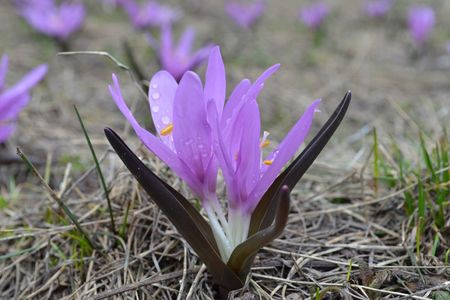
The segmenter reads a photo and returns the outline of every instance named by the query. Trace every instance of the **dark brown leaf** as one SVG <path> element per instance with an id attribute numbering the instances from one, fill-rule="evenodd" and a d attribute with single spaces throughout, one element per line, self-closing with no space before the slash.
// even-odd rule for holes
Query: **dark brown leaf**
<path id="1" fill-rule="evenodd" d="M 287 186 L 283 186 L 280 191 L 280 196 L 277 200 L 277 204 L 276 215 L 274 223 L 270 226 L 252 235 L 245 241 L 236 247 L 227 263 L 230 268 L 244 280 L 248 273 L 247 267 L 252 260 L 257 251 L 272 241 L 282 233 L 287 223 L 288 216 L 289 212 L 290 192 L 289 188 Z"/>

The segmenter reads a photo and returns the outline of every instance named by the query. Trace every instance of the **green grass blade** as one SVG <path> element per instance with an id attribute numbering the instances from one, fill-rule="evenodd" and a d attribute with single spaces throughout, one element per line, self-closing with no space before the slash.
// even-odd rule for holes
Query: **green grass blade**
<path id="1" fill-rule="evenodd" d="M 432 181 L 438 183 L 437 181 L 437 177 L 434 169 L 432 163 L 430 156 L 427 150 L 426 149 L 422 134 L 421 136 L 420 134 L 420 146 L 422 151 L 423 157 L 425 163 L 427 168 L 431 174 Z"/>
<path id="2" fill-rule="evenodd" d="M 88 134 L 83 121 L 79 112 L 76 106 L 77 105 L 74 105 L 74 109 L 76 113 L 78 119 L 82 130 L 85 136 L 88 145 L 95 163 L 95 164 L 97 171 L 102 187 L 104 191 L 107 202 L 110 217 L 111 225 L 111 229 L 114 234 L 116 234 L 116 231 L 114 219 L 112 210 L 111 201 L 109 197 L 109 191 L 106 185 L 105 181 L 100 165 Z"/>
<path id="3" fill-rule="evenodd" d="M 432 249 L 431 250 L 431 254 L 432 256 L 436 256 L 436 252 L 439 245 L 440 240 L 439 235 L 440 234 L 436 233 L 433 243 Z"/>
<path id="4" fill-rule="evenodd" d="M 377 131 L 375 127 L 373 130 L 373 158 L 374 156 L 373 165 L 373 166 L 374 187 L 376 192 L 378 191 L 378 180 L 380 176 L 380 172 L 379 167 L 380 163 L 379 162 L 380 158 L 379 157 L 379 149 Z"/>
<path id="5" fill-rule="evenodd" d="M 404 206 L 405 206 L 405 210 L 408 216 L 412 215 L 414 211 L 414 200 L 411 192 L 409 191 L 405 191 L 404 194 L 405 201 Z"/>
<path id="6" fill-rule="evenodd" d="M 423 217 L 419 217 L 418 220 L 417 224 L 416 237 L 416 255 L 419 260 L 420 258 L 420 252 L 422 236 L 423 230 L 422 229 L 424 225 L 424 221 Z"/>
<path id="7" fill-rule="evenodd" d="M 419 218 L 425 218 L 426 210 L 426 203 L 424 187 L 421 179 L 419 175 L 418 180 L 418 214 Z"/>
<path id="8" fill-rule="evenodd" d="M 126 208 L 123 222 L 120 227 L 119 230 L 119 236 L 123 238 L 124 238 L 128 227 L 128 221 L 129 213 L 131 206 L 132 200 L 130 199 L 127 204 Z"/>

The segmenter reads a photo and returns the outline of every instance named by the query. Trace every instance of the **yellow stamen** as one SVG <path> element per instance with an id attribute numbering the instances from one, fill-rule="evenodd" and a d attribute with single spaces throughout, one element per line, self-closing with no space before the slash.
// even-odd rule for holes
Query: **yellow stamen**
<path id="1" fill-rule="evenodd" d="M 266 139 L 260 144 L 261 149 L 262 148 L 264 148 L 270 145 L 270 140 Z"/>
<path id="2" fill-rule="evenodd" d="M 268 165 L 272 165 L 273 161 L 274 160 L 265 160 L 264 159 L 263 164 Z"/>
<path id="3" fill-rule="evenodd" d="M 168 125 L 160 131 L 160 135 L 164 136 L 168 135 L 172 132 L 173 128 L 173 124 L 171 123 Z"/>

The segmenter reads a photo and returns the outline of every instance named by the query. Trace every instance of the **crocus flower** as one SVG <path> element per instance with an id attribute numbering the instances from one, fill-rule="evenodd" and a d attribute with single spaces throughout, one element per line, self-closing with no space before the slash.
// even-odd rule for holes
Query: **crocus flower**
<path id="1" fill-rule="evenodd" d="M 267 69 L 252 85 L 248 79 L 242 80 L 233 92 L 224 108 L 216 108 L 212 101 L 208 101 L 208 112 L 214 133 L 215 141 L 215 152 L 227 186 L 228 202 L 228 212 L 231 235 L 231 244 L 235 247 L 247 238 L 248 228 L 252 213 L 262 196 L 269 188 L 283 167 L 294 155 L 304 140 L 310 128 L 315 110 L 320 100 L 314 101 L 281 142 L 273 151 L 266 154 L 264 149 L 269 145 L 268 132 L 261 133 L 260 114 L 256 98 L 263 88 L 265 80 L 278 70 L 279 65 L 275 65 Z M 221 62 L 220 54 L 215 56 L 210 56 L 210 60 Z M 224 78 L 218 71 L 216 78 Z"/>
<path id="2" fill-rule="evenodd" d="M 27 0 L 18 3 L 19 12 L 32 27 L 39 32 L 57 39 L 57 40 L 64 41 L 68 39 L 73 33 L 80 29 L 84 21 L 85 15 L 85 10 L 84 5 L 80 2 L 70 2 L 66 1 L 57 6 L 53 0 L 45 0 L 35 1 Z"/>
<path id="3" fill-rule="evenodd" d="M 435 23 L 435 15 L 434 11 L 431 7 L 423 5 L 418 6 L 412 6 L 409 11 L 408 22 L 409 27 L 411 35 L 413 39 L 419 46 L 424 44 L 428 39 L 434 27 Z"/>
<path id="4" fill-rule="evenodd" d="M 329 8 L 326 3 L 322 2 L 317 2 L 313 4 L 306 7 L 302 8 L 299 14 L 299 17 L 302 22 L 309 28 L 315 30 L 320 27 L 326 17 L 328 16 L 329 12 Z"/>
<path id="5" fill-rule="evenodd" d="M 366 14 L 372 17 L 376 17 L 377 18 L 385 16 L 388 13 L 392 6 L 393 2 L 393 0 L 369 0 L 365 2 L 364 6 L 364 10 Z"/>
<path id="6" fill-rule="evenodd" d="M 259 108 L 256 100 L 266 81 L 280 66 L 275 65 L 266 70 L 253 84 L 246 78 L 236 86 L 225 106 L 226 79 L 225 70 L 219 47 L 214 47 L 210 52 L 204 87 L 199 76 L 191 71 L 186 72 L 178 85 L 171 74 L 165 71 L 157 72 L 150 81 L 149 100 L 152 117 L 159 136 L 159 139 L 141 127 L 132 115 L 121 94 L 117 77 L 113 74 L 113 85 L 109 87 L 110 92 L 120 110 L 130 123 L 145 146 L 162 160 L 185 181 L 194 193 L 200 200 L 208 215 L 222 259 L 226 262 L 236 246 L 247 239 L 251 215 L 262 196 L 273 182 L 282 168 L 293 156 L 305 138 L 309 130 L 318 101 L 313 102 L 275 150 L 265 155 L 263 149 L 268 145 L 267 132 L 261 136 Z M 219 165 L 223 172 L 227 188 L 228 200 L 228 221 L 216 196 L 216 182 Z"/>
<path id="7" fill-rule="evenodd" d="M 235 1 L 228 1 L 225 8 L 227 13 L 236 24 L 241 27 L 247 29 L 251 27 L 252 25 L 256 23 L 263 13 L 265 9 L 265 2 L 261 0 L 260 1 L 256 1 L 249 3 L 243 3 Z"/>
<path id="8" fill-rule="evenodd" d="M 128 15 L 134 27 L 138 29 L 142 29 L 155 26 L 160 26 L 172 23 L 180 19 L 181 15 L 181 12 L 169 6 L 162 5 L 156 1 L 152 0 L 148 1 L 148 0 L 141 4 L 137 3 L 136 0 L 118 0 L 118 3 L 124 8 Z"/>
<path id="9" fill-rule="evenodd" d="M 205 62 L 212 47 L 212 45 L 208 45 L 199 49 L 196 52 L 192 53 L 192 49 L 195 37 L 195 30 L 191 28 L 187 28 L 183 33 L 177 45 L 173 44 L 171 25 L 167 24 L 161 28 L 161 37 L 160 44 L 150 43 L 150 46 L 154 48 L 158 53 L 161 69 L 168 71 L 178 82 L 187 70 L 193 70 L 203 63 Z"/>
<path id="10" fill-rule="evenodd" d="M 27 104 L 30 98 L 30 91 L 39 81 L 43 79 L 47 71 L 47 65 L 40 65 L 28 73 L 17 83 L 13 86 L 7 89 L 5 87 L 5 81 L 8 69 L 8 56 L 3 55 L 0 62 L 0 143 L 5 142 L 11 135 L 15 129 L 18 116 L 20 112 Z"/>

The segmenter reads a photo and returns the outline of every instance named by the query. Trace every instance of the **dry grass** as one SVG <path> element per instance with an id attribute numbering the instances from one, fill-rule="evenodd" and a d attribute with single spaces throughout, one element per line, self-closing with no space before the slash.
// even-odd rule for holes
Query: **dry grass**
<path id="1" fill-rule="evenodd" d="M 345 91 L 351 88 L 355 97 L 347 118 L 331 143 L 295 190 L 287 229 L 282 236 L 260 252 L 245 288 L 233 296 L 242 299 L 318 299 L 322 296 L 337 299 L 436 299 L 436 291 L 450 291 L 450 267 L 445 264 L 445 253 L 450 247 L 450 220 L 448 216 L 436 256 L 431 255 L 435 231 L 429 219 L 422 239 L 420 255 L 416 255 L 416 235 L 415 216 L 409 217 L 404 214 L 403 187 L 389 188 L 381 183 L 375 188 L 372 166 L 372 127 L 377 127 L 381 152 L 388 158 L 392 156 L 391 146 L 394 142 L 412 165 L 419 165 L 418 133 L 423 132 L 430 148 L 443 134 L 443 125 L 448 125 L 450 88 L 448 81 L 450 58 L 440 50 L 441 42 L 450 36 L 441 28 L 449 28 L 447 1 L 432 1 L 439 9 L 440 25 L 427 52 L 417 59 L 411 59 L 408 36 L 403 31 L 401 6 L 385 24 L 365 21 L 361 15 L 336 4 L 328 29 L 328 38 L 322 47 L 314 49 L 308 36 L 295 21 L 297 1 L 271 2 L 267 14 L 254 35 L 247 35 L 238 39 L 222 14 L 220 4 L 196 0 L 201 5 L 187 10 L 187 22 L 198 26 L 202 38 L 222 38 L 230 82 L 234 83 L 244 75 L 253 78 L 268 65 L 281 61 L 282 69 L 268 86 L 261 99 L 264 123 L 278 140 L 312 98 L 321 96 L 325 100 L 315 123 L 315 129 L 322 124 Z M 141 189 L 108 146 L 102 130 L 105 125 L 122 130 L 125 123 L 114 106 L 105 88 L 112 72 L 119 72 L 128 101 L 141 107 L 140 94 L 126 74 L 99 57 L 55 57 L 56 49 L 47 41 L 38 40 L 13 14 L 11 5 L 2 2 L 0 12 L 0 44 L 11 57 L 11 65 L 16 67 L 11 82 L 33 66 L 46 60 L 50 60 L 50 72 L 45 84 L 34 92 L 32 103 L 22 116 L 18 134 L 10 144 L 11 149 L 18 145 L 33 158 L 41 172 L 56 192 L 77 216 L 98 249 L 90 251 L 39 181 L 21 165 L 0 166 L 1 192 L 8 204 L 0 210 L 0 299 L 214 299 L 215 291 L 207 272 L 191 249 Z M 105 50 L 122 59 L 118 38 L 128 35 L 139 52 L 139 61 L 153 61 L 140 34 L 133 34 L 122 16 L 99 13 L 90 15 L 84 31 L 74 40 L 74 50 Z M 73 102 L 79 107 L 102 165 L 111 196 L 116 223 L 120 226 L 127 219 L 123 235 L 111 235 L 106 203 L 85 141 L 72 108 Z M 189 195 L 187 188 L 160 162 L 151 157 L 137 142 L 133 134 L 123 136 L 159 175 L 184 194 Z M 413 182 L 406 187 L 416 196 L 418 186 Z M 359 8 L 359 1 L 351 0 L 347 5 Z M 236 53 L 236 42 L 245 46 Z M 13 177 L 15 185 L 8 184 Z"/>

